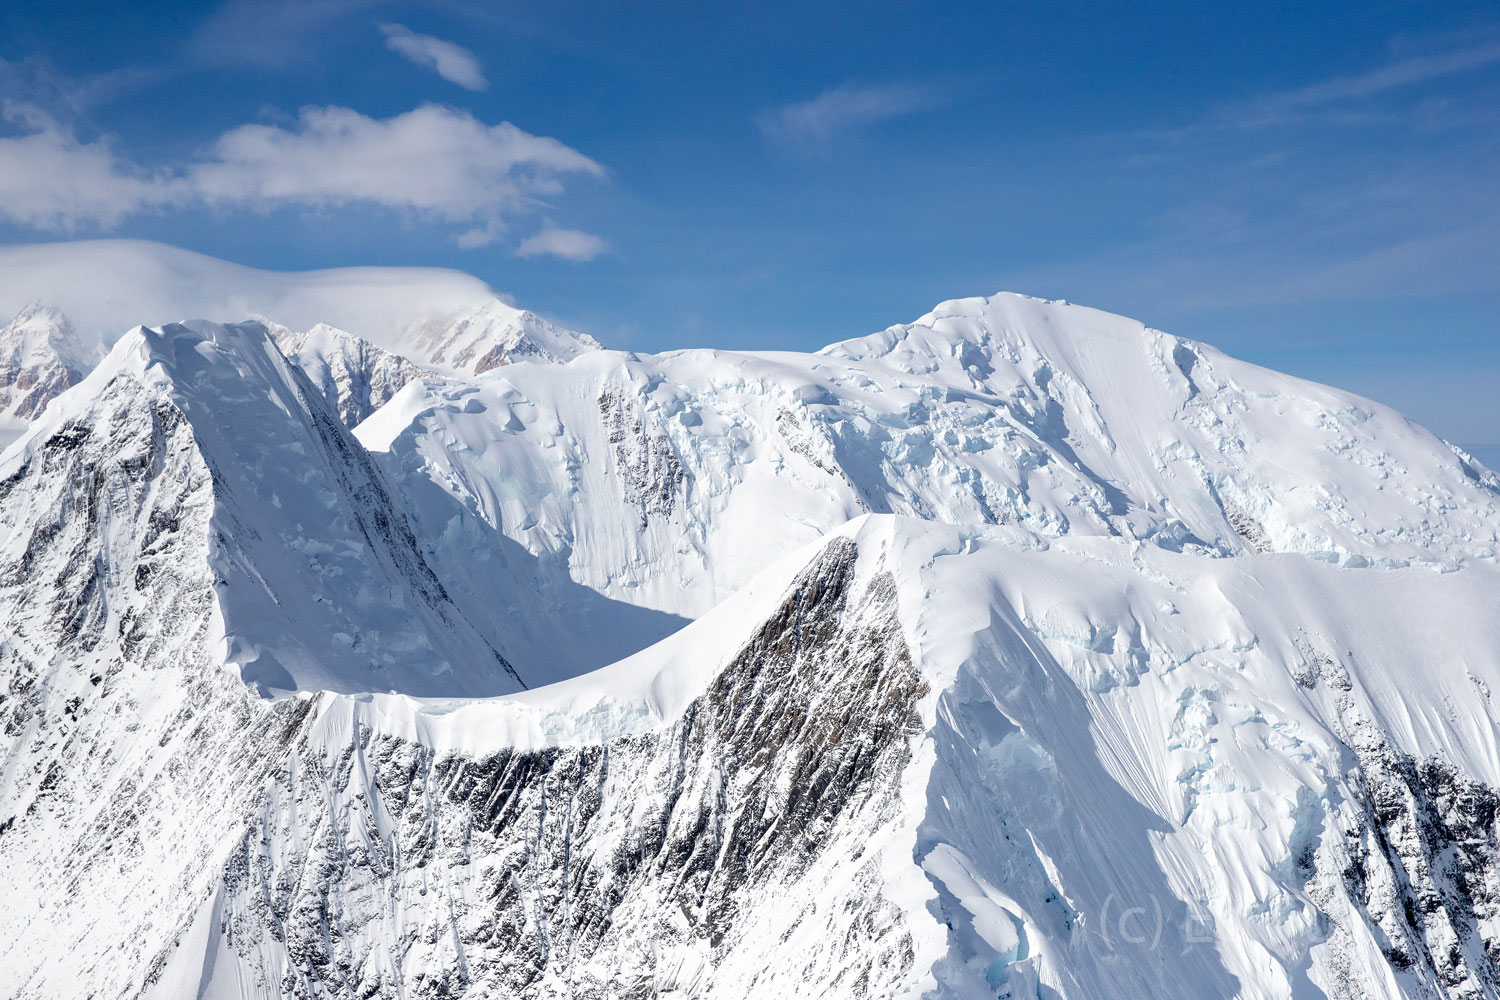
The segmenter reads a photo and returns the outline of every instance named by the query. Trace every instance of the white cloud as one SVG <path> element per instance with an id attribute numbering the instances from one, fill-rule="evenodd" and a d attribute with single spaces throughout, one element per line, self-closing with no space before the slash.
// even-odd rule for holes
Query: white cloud
<path id="1" fill-rule="evenodd" d="M 171 180 L 140 171 L 115 156 L 108 138 L 81 144 L 71 132 L 32 106 L 7 102 L 0 111 L 6 121 L 21 128 L 25 134 L 0 137 L 0 214 L 31 228 L 70 232 L 87 225 L 113 227 L 127 216 L 174 200 Z"/>
<path id="2" fill-rule="evenodd" d="M 555 139 L 535 136 L 508 123 L 487 126 L 466 112 L 430 104 L 387 119 L 374 119 L 344 107 L 304 108 L 293 128 L 245 124 L 222 135 L 208 158 L 191 166 L 186 179 L 204 200 L 271 208 L 286 204 L 322 207 L 363 202 L 413 211 L 450 221 L 494 221 L 508 213 L 537 206 L 539 196 L 560 194 L 565 174 L 605 176 L 601 165 Z"/>
<path id="3" fill-rule="evenodd" d="M 386 47 L 416 64 L 433 70 L 445 80 L 470 90 L 481 91 L 487 89 L 488 84 L 478 60 L 471 51 L 456 44 L 432 36 L 415 33 L 401 24 L 387 23 L 380 26 L 386 38 Z"/>
<path id="4" fill-rule="evenodd" d="M 260 210 L 374 205 L 430 219 L 475 226 L 460 238 L 462 245 L 476 246 L 499 237 L 507 217 L 533 211 L 562 191 L 565 176 L 605 177 L 603 166 L 555 139 L 533 135 L 508 123 L 487 126 L 466 112 L 434 104 L 385 119 L 375 119 L 343 107 L 305 108 L 292 126 L 244 125 L 223 134 L 202 158 L 169 171 L 150 173 L 117 156 L 108 141 L 80 142 L 56 121 L 35 111 L 9 106 L 5 117 L 25 134 L 0 138 L 0 215 L 38 229 L 71 230 L 85 224 L 109 229 L 128 216 L 159 207 L 203 205 Z"/>
<path id="5" fill-rule="evenodd" d="M 766 138 L 779 144 L 807 149 L 823 147 L 839 136 L 859 128 L 894 118 L 934 109 L 942 103 L 939 94 L 929 85 L 861 85 L 849 82 L 826 91 L 811 100 L 791 104 L 762 113 L 754 119 Z"/>
<path id="6" fill-rule="evenodd" d="M 552 256 L 574 261 L 591 261 L 606 249 L 605 244 L 601 237 L 581 231 L 556 228 L 549 220 L 540 231 L 521 242 L 514 252 L 517 257 Z"/>
<path id="7" fill-rule="evenodd" d="M 72 120 L 89 121 L 90 113 L 145 83 L 168 75 L 160 66 L 131 66 L 94 74 L 74 77 L 59 71 L 45 54 L 33 53 L 16 62 L 0 58 L 0 92 L 18 104 L 28 105 Z"/>

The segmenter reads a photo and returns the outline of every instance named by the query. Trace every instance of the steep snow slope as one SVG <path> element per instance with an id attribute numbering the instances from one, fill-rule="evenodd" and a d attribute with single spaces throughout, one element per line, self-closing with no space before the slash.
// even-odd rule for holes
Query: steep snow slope
<path id="1" fill-rule="evenodd" d="M 1009 295 L 947 303 L 915 323 L 809 355 L 689 351 L 653 356 L 598 351 L 565 365 L 513 365 L 482 380 L 428 380 L 409 386 L 358 430 L 409 491 L 432 484 L 541 558 L 565 561 L 574 579 L 613 598 L 677 614 L 698 615 L 744 584 L 767 561 L 865 511 L 897 513 L 952 523 L 1015 523 L 1048 535 L 1112 535 L 1210 556 L 1280 550 L 1353 566 L 1493 560 L 1500 534 L 1497 480 L 1428 432 L 1378 403 L 1240 363 L 1211 349 L 1096 310 Z"/>
<path id="2" fill-rule="evenodd" d="M 194 324 L 132 330 L 86 380 L 58 400 L 0 459 L 0 478 L 10 486 L 3 510 L 12 545 L 24 556 L 55 530 L 79 530 L 71 521 L 109 514 L 114 500 L 95 491 L 117 488 L 129 495 L 157 490 L 165 471 L 153 457 L 162 437 L 174 437 L 195 456 L 189 477 L 207 477 L 213 505 L 212 532 L 204 555 L 215 577 L 216 603 L 229 658 L 246 682 L 268 689 L 408 690 L 432 694 L 476 694 L 518 689 L 520 679 L 456 608 L 429 565 L 382 477 L 299 371 L 289 366 L 261 325 Z M 96 635 L 113 623 L 112 609 L 98 591 L 130 567 L 110 565 L 102 556 L 74 569 L 79 629 Z M 89 525 L 104 533 L 115 529 L 105 515 Z M 139 527 L 127 518 L 118 530 L 134 533 Z"/>
<path id="3" fill-rule="evenodd" d="M 509 306 L 483 281 L 461 272 L 432 268 L 360 267 L 291 273 L 255 270 L 175 247 L 138 240 L 102 240 L 0 247 L 0 313 L 11 314 L 33 301 L 43 301 L 61 311 L 87 341 L 109 343 L 126 329 L 137 324 L 152 326 L 198 318 L 231 323 L 261 316 L 299 332 L 323 323 L 348 332 L 419 364 L 472 373 L 516 357 L 563 357 L 599 347 L 590 337 L 560 329 L 528 312 Z"/>
<path id="4" fill-rule="evenodd" d="M 863 518 L 770 569 L 743 593 L 665 642 L 600 673 L 503 700 L 460 703 L 328 694 L 303 705 L 285 756 L 253 807 L 205 821 L 219 872 L 152 922 L 178 928 L 143 982 L 159 996 L 616 996 L 636 992 L 701 996 L 1333 997 L 1496 996 L 1500 850 L 1495 821 L 1500 765 L 1491 692 L 1500 678 L 1500 629 L 1488 614 L 1500 576 L 1486 563 L 1439 575 L 1427 569 L 1351 570 L 1282 554 L 1210 560 L 1110 538 L 1047 539 L 1011 526 L 951 526 L 880 516 Z M 50 983 L 46 950 L 4 955 L 33 985 Z M 1424 712 L 1404 687 L 1414 663 L 1423 664 Z"/>
<path id="5" fill-rule="evenodd" d="M 80 341 L 65 317 L 54 309 L 38 303 L 32 303 L 21 310 L 0 332 L 0 448 L 19 435 L 32 418 L 38 416 L 49 401 L 83 378 L 97 360 L 97 356 Z"/>
<path id="6" fill-rule="evenodd" d="M 1500 830 L 1497 826 L 1496 630 L 1487 612 L 1500 583 L 1494 566 L 1477 563 L 1443 576 L 1421 568 L 1356 572 L 1286 555 L 1209 560 L 1102 539 L 1066 539 L 1029 546 L 1017 539 L 954 528 L 945 544 L 930 536 L 910 549 L 938 582 L 924 587 L 915 643 L 938 697 L 930 743 L 934 756 L 915 856 L 938 890 L 932 909 L 950 929 L 946 952 L 934 966 L 937 996 L 975 996 L 1002 982 L 1025 997 L 1035 980 L 1067 997 L 1500 996 Z"/>
<path id="7" fill-rule="evenodd" d="M 1500 997 L 1500 749 L 1493 692 L 1500 681 L 1496 480 L 1431 435 L 1377 404 L 1260 370 L 1115 316 L 1014 296 L 948 303 L 918 322 L 807 356 L 691 351 L 649 358 L 601 351 L 414 380 L 357 428 L 370 460 L 308 377 L 278 353 L 262 325 L 137 330 L 0 459 L 0 899 L 0 981 L 31 997 L 786 997 Z M 482 700 L 455 696 L 556 677 L 663 635 L 679 622 L 668 611 L 698 620 L 621 661 L 547 687 Z"/>

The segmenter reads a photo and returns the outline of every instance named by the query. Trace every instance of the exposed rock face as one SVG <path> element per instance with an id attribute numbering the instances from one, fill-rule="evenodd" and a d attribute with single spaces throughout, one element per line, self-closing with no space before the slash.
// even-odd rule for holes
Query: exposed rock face
<path id="1" fill-rule="evenodd" d="M 1343 872 L 1351 897 L 1362 904 L 1387 938 L 1383 951 L 1396 969 L 1410 972 L 1429 987 L 1454 997 L 1484 997 L 1500 987 L 1500 930 L 1495 919 L 1500 909 L 1500 832 L 1496 828 L 1497 792 L 1440 760 L 1418 761 L 1385 745 L 1367 746 L 1361 758 L 1366 823 L 1349 839 L 1350 864 Z"/>
<path id="2" fill-rule="evenodd" d="M 1342 809 L 1332 814 L 1319 851 L 1310 846 L 1298 862 L 1308 874 L 1312 894 L 1335 924 L 1331 939 L 1336 954 L 1349 949 L 1351 936 L 1364 921 L 1380 952 L 1415 994 L 1470 999 L 1500 993 L 1500 814 L 1500 790 L 1476 780 L 1442 757 L 1422 759 L 1399 750 L 1349 694 L 1347 670 L 1327 657 L 1320 672 L 1338 694 L 1341 737 L 1351 759 Z M 1338 967 L 1343 974 L 1333 983 L 1340 997 L 1367 996 L 1371 982 L 1341 956 Z"/>
<path id="3" fill-rule="evenodd" d="M 267 993 L 297 997 L 490 995 L 524 997 L 649 995 L 706 984 L 733 968 L 738 996 L 776 996 L 815 986 L 849 996 L 885 996 L 907 973 L 914 954 L 899 913 L 879 896 L 875 855 L 863 856 L 860 841 L 896 816 L 895 780 L 906 765 L 924 690 L 901 637 L 889 579 L 853 589 L 854 545 L 836 542 L 803 574 L 784 603 L 676 724 L 660 733 L 589 746 L 506 752 L 490 757 L 436 756 L 419 745 L 357 730 L 351 745 L 305 743 L 276 781 L 226 870 L 220 917 L 226 947 L 236 949 Z M 782 934 L 836 935 L 808 966 L 767 968 L 757 957 L 770 927 Z M 832 914 L 812 904 L 830 893 L 836 905 Z M 390 962 L 392 941 L 403 960 Z"/>
<path id="4" fill-rule="evenodd" d="M 1497 482 L 1436 439 L 1373 404 L 1240 365 L 1203 347 L 1070 306 L 1003 297 L 952 303 L 919 322 L 809 356 L 582 352 L 563 364 L 513 364 L 478 375 L 480 328 L 446 344 L 444 373 L 417 375 L 353 435 L 347 425 L 409 373 L 397 358 L 325 329 L 284 357 L 263 325 L 189 323 L 134 331 L 0 456 L 0 992 L 38 998 L 304 998 L 921 997 L 925 1000 L 1200 1000 L 1231 997 L 1496 998 L 1500 986 L 1500 649 Z M 578 666 L 587 645 L 616 655 Z"/>
<path id="5" fill-rule="evenodd" d="M 686 480 L 686 475 L 669 438 L 657 429 L 648 430 L 638 401 L 607 391 L 599 396 L 598 403 L 604 431 L 611 449 L 610 459 L 614 476 L 625 501 L 638 512 L 641 528 L 647 527 L 652 516 L 668 517 L 679 504 Z"/>
<path id="6" fill-rule="evenodd" d="M 81 981 L 105 995 L 135 996 L 188 923 L 227 847 L 215 838 L 252 806 L 266 777 L 282 764 L 310 702 L 260 702 L 222 663 L 211 639 L 216 581 L 204 556 L 212 544 L 213 471 L 203 462 L 184 414 L 167 400 L 143 401 L 137 382 L 122 376 L 102 385 L 88 422 L 68 421 L 47 434 L 24 464 L 0 475 L 0 673 L 0 725 L 4 748 L 0 798 L 0 895 L 7 900 L 6 987 L 17 996 L 75 995 Z"/>
<path id="7" fill-rule="evenodd" d="M 277 344 L 287 357 L 299 365 L 332 406 L 345 426 L 352 429 L 413 380 L 434 374 L 430 370 L 346 332 L 321 324 L 304 333 L 277 330 Z"/>

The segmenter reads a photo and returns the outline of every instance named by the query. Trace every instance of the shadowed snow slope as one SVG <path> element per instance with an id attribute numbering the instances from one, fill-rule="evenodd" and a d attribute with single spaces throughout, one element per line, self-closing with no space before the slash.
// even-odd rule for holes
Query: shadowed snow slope
<path id="1" fill-rule="evenodd" d="M 1278 375 L 1102 312 L 1007 295 L 947 303 L 916 322 L 810 354 L 554 352 L 487 371 L 460 327 L 443 348 L 444 373 L 416 375 L 349 433 L 347 400 L 372 406 L 385 357 L 338 330 L 311 331 L 288 362 L 260 323 L 133 330 L 85 381 L 57 398 L 0 460 L 0 978 L 25 997 L 231 998 L 996 997 L 1012 999 L 1500 998 L 1499 482 L 1438 439 L 1377 403 Z"/>
<path id="2" fill-rule="evenodd" d="M 261 325 L 194 324 L 132 330 L 86 380 L 58 400 L 0 460 L 8 546 L 23 559 L 36 560 L 41 542 L 52 529 L 89 534 L 96 550 L 80 565 L 68 565 L 80 630 L 110 640 L 128 625 L 135 599 L 112 605 L 109 591 L 125 577 L 147 578 L 154 568 L 137 548 L 141 526 L 134 518 L 142 498 L 160 493 L 165 449 L 180 451 L 185 482 L 167 484 L 173 489 L 203 489 L 213 514 L 200 539 L 200 560 L 214 573 L 214 601 L 229 659 L 246 681 L 265 689 L 403 690 L 429 694 L 493 694 L 522 687 L 513 670 L 464 618 L 428 565 L 383 477 L 300 372 L 288 365 Z"/>

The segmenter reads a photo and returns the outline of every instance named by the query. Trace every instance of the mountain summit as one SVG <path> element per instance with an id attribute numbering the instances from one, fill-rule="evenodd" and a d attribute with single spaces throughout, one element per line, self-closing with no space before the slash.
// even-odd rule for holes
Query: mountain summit
<path id="1" fill-rule="evenodd" d="M 232 323 L 258 318 L 300 333 L 322 324 L 339 329 L 419 365 L 474 374 L 513 360 L 563 361 L 600 346 L 589 336 L 565 330 L 530 312 L 509 306 L 500 294 L 478 279 L 458 271 L 415 267 L 354 267 L 308 272 L 275 272 L 253 269 L 175 247 L 138 240 L 97 240 L 0 248 L 0 314 L 13 314 L 32 303 L 42 303 L 73 330 L 83 345 L 109 344 L 137 323 L 152 327 L 195 319 Z"/>
<path id="2" fill-rule="evenodd" d="M 1500 479 L 1383 405 L 1256 367 L 1116 315 L 1009 294 L 947 302 L 918 320 L 808 354 L 695 350 L 652 356 L 605 350 L 448 275 L 421 275 L 372 305 L 353 293 L 370 275 L 271 276 L 108 243 L 77 252 L 217 278 L 191 293 L 263 312 L 262 322 L 151 322 L 122 333 L 87 377 L 57 376 L 54 395 L 0 455 L 0 979 L 25 997 L 907 997 L 935 998 L 1500 997 L 1500 563 Z M 17 372 L 75 359 L 64 315 L 91 336 L 95 301 L 38 279 L 63 312 L 31 311 L 7 329 Z M 431 278 L 443 309 L 418 320 L 376 315 Z"/>
<path id="3" fill-rule="evenodd" d="M 0 445 L 7 443 L 32 419 L 38 416 L 51 400 L 84 377 L 99 358 L 77 336 L 67 318 L 57 310 L 40 301 L 24 306 L 7 325 L 0 329 Z"/>

